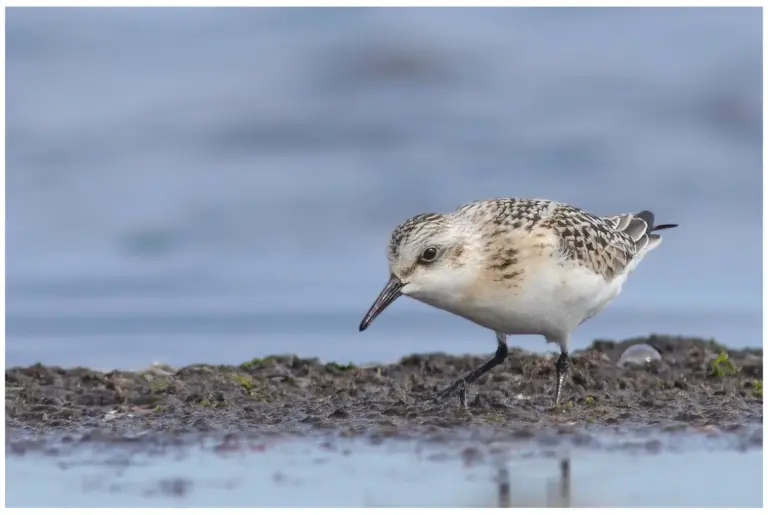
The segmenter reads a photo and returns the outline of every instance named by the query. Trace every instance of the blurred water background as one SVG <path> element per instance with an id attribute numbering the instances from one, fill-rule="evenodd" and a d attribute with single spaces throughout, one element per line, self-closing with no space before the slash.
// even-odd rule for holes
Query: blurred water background
<path id="1" fill-rule="evenodd" d="M 195 362 L 234 363 L 269 354 L 291 353 L 344 362 L 390 361 L 409 353 L 432 351 L 490 353 L 496 348 L 491 332 L 408 299 L 399 300 L 362 335 L 356 326 L 387 278 L 385 247 L 390 229 L 420 211 L 446 211 L 471 200 L 500 196 L 552 197 L 603 214 L 652 209 L 660 222 L 680 224 L 634 273 L 620 297 L 605 311 L 579 328 L 572 342 L 577 349 L 597 338 L 626 338 L 655 332 L 713 337 L 732 347 L 761 346 L 762 30 L 760 9 L 693 8 L 637 9 L 7 9 L 6 28 L 7 365 L 43 363 L 111 368 L 140 367 L 157 360 L 180 366 Z M 509 343 L 540 351 L 555 351 L 534 336 L 512 338 Z"/>

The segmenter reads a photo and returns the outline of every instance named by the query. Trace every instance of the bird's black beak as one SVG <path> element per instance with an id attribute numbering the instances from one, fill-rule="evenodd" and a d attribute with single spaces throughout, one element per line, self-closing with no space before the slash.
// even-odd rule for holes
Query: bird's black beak
<path id="1" fill-rule="evenodd" d="M 390 279 L 364 317 L 359 327 L 359 331 L 364 331 L 373 321 L 377 316 L 401 295 L 402 283 L 395 275 L 391 275 Z"/>

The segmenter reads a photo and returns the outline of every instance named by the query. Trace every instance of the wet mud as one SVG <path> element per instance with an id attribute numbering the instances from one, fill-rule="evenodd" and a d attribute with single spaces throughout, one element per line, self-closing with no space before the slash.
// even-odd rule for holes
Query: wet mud
<path id="1" fill-rule="evenodd" d="M 542 434 L 587 433 L 596 428 L 658 428 L 664 430 L 691 428 L 711 433 L 732 432 L 762 424 L 762 349 L 730 350 L 712 341 L 662 336 L 653 336 L 620 342 L 597 341 L 588 349 L 574 353 L 560 407 L 552 406 L 556 355 L 531 353 L 512 348 L 506 362 L 469 386 L 464 406 L 457 397 L 435 402 L 431 397 L 491 356 L 411 355 L 394 364 L 360 367 L 289 356 L 258 358 L 237 366 L 193 365 L 178 369 L 157 365 L 143 371 L 96 371 L 83 368 L 66 369 L 42 365 L 6 369 L 6 426 L 8 437 L 58 433 L 122 437 L 126 435 L 226 432 L 296 435 L 329 432 L 343 436 L 387 437 L 448 434 L 459 432 L 487 435 L 489 439 L 531 437 Z M 661 360 L 620 366 L 616 364 L 625 349 L 641 342 L 658 349 Z M 754 432 L 752 439 L 762 446 L 762 438 Z"/>

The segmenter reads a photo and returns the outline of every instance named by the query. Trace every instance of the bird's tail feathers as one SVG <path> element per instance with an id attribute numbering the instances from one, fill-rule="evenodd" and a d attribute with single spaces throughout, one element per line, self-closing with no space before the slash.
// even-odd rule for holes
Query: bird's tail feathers
<path id="1" fill-rule="evenodd" d="M 677 227 L 679 224 L 666 224 L 654 225 L 655 215 L 649 211 L 645 210 L 638 213 L 632 214 L 624 214 L 604 218 L 612 224 L 614 229 L 626 233 L 635 243 L 637 254 L 643 254 L 655 248 L 661 243 L 662 239 L 661 235 L 654 233 L 657 231 L 665 230 Z"/>

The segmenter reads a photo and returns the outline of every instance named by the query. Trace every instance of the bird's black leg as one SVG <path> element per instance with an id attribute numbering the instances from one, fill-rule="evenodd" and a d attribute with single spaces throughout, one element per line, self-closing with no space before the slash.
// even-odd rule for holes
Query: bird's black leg
<path id="1" fill-rule="evenodd" d="M 564 380 L 569 368 L 569 356 L 567 352 L 562 351 L 556 363 L 556 375 L 555 405 L 559 404 Z"/>
<path id="2" fill-rule="evenodd" d="M 487 362 L 456 381 L 450 386 L 442 391 L 437 396 L 438 399 L 443 399 L 453 394 L 461 387 L 465 387 L 499 364 L 503 363 L 508 355 L 508 348 L 506 342 L 506 336 L 500 333 L 496 333 L 498 347 L 494 356 Z"/>

